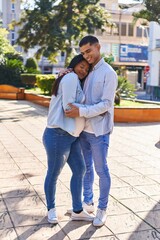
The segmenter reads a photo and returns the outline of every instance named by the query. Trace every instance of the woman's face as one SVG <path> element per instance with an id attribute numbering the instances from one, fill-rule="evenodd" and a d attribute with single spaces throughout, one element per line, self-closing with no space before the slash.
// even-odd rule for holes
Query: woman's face
<path id="1" fill-rule="evenodd" d="M 85 78 L 88 74 L 89 70 L 89 66 L 90 67 L 88 62 L 85 60 L 83 60 L 75 66 L 74 71 L 78 76 L 80 80 Z"/>

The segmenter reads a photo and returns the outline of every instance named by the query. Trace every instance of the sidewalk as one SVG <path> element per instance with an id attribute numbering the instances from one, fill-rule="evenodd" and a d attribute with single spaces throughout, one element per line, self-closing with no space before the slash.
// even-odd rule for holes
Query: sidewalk
<path id="1" fill-rule="evenodd" d="M 100 228 L 93 227 L 91 223 L 71 221 L 69 215 L 67 215 L 66 210 L 71 207 L 71 200 L 69 188 L 70 174 L 70 170 L 67 165 L 60 176 L 57 188 L 57 208 L 59 220 L 59 224 L 55 225 L 47 223 L 44 191 L 43 187 L 46 168 L 46 155 L 41 140 L 44 128 L 45 128 L 48 109 L 26 101 L 22 101 L 0 100 L 0 240 L 7 240 L 82 240 L 86 239 L 95 240 L 156 240 L 160 239 L 160 151 L 158 143 L 160 139 L 160 123 L 140 124 L 116 124 L 111 139 L 108 161 L 112 178 L 112 182 L 106 224 Z M 98 180 L 96 176 L 94 188 L 95 198 L 95 205 L 97 204 L 98 190 Z"/>

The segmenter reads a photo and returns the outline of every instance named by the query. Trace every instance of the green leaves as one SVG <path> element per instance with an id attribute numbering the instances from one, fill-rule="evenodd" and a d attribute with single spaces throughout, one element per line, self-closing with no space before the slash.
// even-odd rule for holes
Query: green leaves
<path id="1" fill-rule="evenodd" d="M 160 25 L 160 4 L 159 0 L 144 0 L 143 2 L 146 8 L 147 9 L 144 9 L 137 13 L 134 13 L 133 15 L 135 18 L 135 20 L 141 18 L 145 19 L 149 21 L 154 21 L 159 23 Z"/>
<path id="2" fill-rule="evenodd" d="M 23 46 L 26 52 L 29 48 L 37 46 L 37 56 L 43 55 L 53 60 L 53 59 L 60 50 L 67 53 L 67 57 L 71 57 L 73 45 L 77 44 L 81 37 L 88 33 L 92 33 L 93 35 L 95 29 L 101 29 L 103 32 L 106 25 L 111 25 L 110 16 L 105 9 L 99 6 L 99 0 L 66 0 L 60 1 L 57 5 L 55 0 L 34 0 L 34 9 L 25 9 L 22 17 L 19 23 L 13 23 L 13 25 L 21 24 L 22 28 L 21 28 L 17 42 L 19 45 Z"/>

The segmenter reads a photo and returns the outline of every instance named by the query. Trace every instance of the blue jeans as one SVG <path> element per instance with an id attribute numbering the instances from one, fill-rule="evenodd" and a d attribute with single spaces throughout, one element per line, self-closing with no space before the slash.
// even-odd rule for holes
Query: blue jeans
<path id="1" fill-rule="evenodd" d="M 102 135 L 97 137 L 93 134 L 85 132 L 82 132 L 80 136 L 80 141 L 85 161 L 86 167 L 86 172 L 84 178 L 84 193 L 83 191 L 84 198 L 84 202 L 87 203 L 93 203 L 93 193 L 94 171 L 94 166 L 96 172 L 99 177 L 99 190 L 100 194 L 98 204 L 98 208 L 105 210 L 107 207 L 110 188 L 111 182 L 110 175 L 108 167 L 106 158 L 108 153 L 109 141 L 110 134 L 108 134 Z"/>
<path id="2" fill-rule="evenodd" d="M 44 186 L 46 198 L 47 206 L 48 210 L 55 207 L 55 197 L 57 180 L 66 162 L 67 162 L 72 171 L 72 175 L 70 183 L 70 187 L 71 191 L 73 211 L 80 211 L 82 208 L 82 189 L 83 179 L 85 172 L 85 165 L 79 141 L 79 138 L 74 137 L 65 131 L 59 128 L 46 128 L 43 135 L 43 143 L 46 150 L 48 163 L 48 168 Z"/>

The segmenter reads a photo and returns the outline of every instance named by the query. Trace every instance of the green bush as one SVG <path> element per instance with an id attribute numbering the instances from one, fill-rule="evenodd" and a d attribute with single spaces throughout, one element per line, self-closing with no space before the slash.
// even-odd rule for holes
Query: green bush
<path id="1" fill-rule="evenodd" d="M 25 69 L 27 73 L 38 74 L 42 73 L 40 72 L 42 71 L 38 70 L 38 66 L 37 62 L 35 58 L 28 58 L 25 65 Z"/>
<path id="2" fill-rule="evenodd" d="M 17 59 L 10 59 L 3 57 L 0 60 L 0 84 L 6 84 L 14 86 L 19 87 L 23 86 L 20 75 L 24 72 L 24 67 L 23 62 Z"/>
<path id="3" fill-rule="evenodd" d="M 45 93 L 43 94 L 51 95 L 51 91 L 53 83 L 55 79 L 55 76 L 53 75 L 36 75 L 36 83 L 39 88 Z"/>
<path id="4" fill-rule="evenodd" d="M 21 74 L 21 79 L 22 83 L 24 83 L 26 87 L 27 88 L 31 88 L 35 87 L 36 81 L 36 74 L 35 74 L 23 73 L 25 74 Z"/>
<path id="5" fill-rule="evenodd" d="M 37 61 L 33 58 L 28 58 L 26 61 L 25 67 L 29 69 L 30 68 L 37 70 L 38 68 L 38 66 Z"/>
<path id="6" fill-rule="evenodd" d="M 118 76 L 118 84 L 115 97 L 115 104 L 118 105 L 120 104 L 120 100 L 122 97 L 125 98 L 130 98 L 134 99 L 136 95 L 135 95 L 134 91 L 135 93 L 135 89 L 134 85 L 129 82 L 128 79 L 124 78 L 126 77 Z"/>

